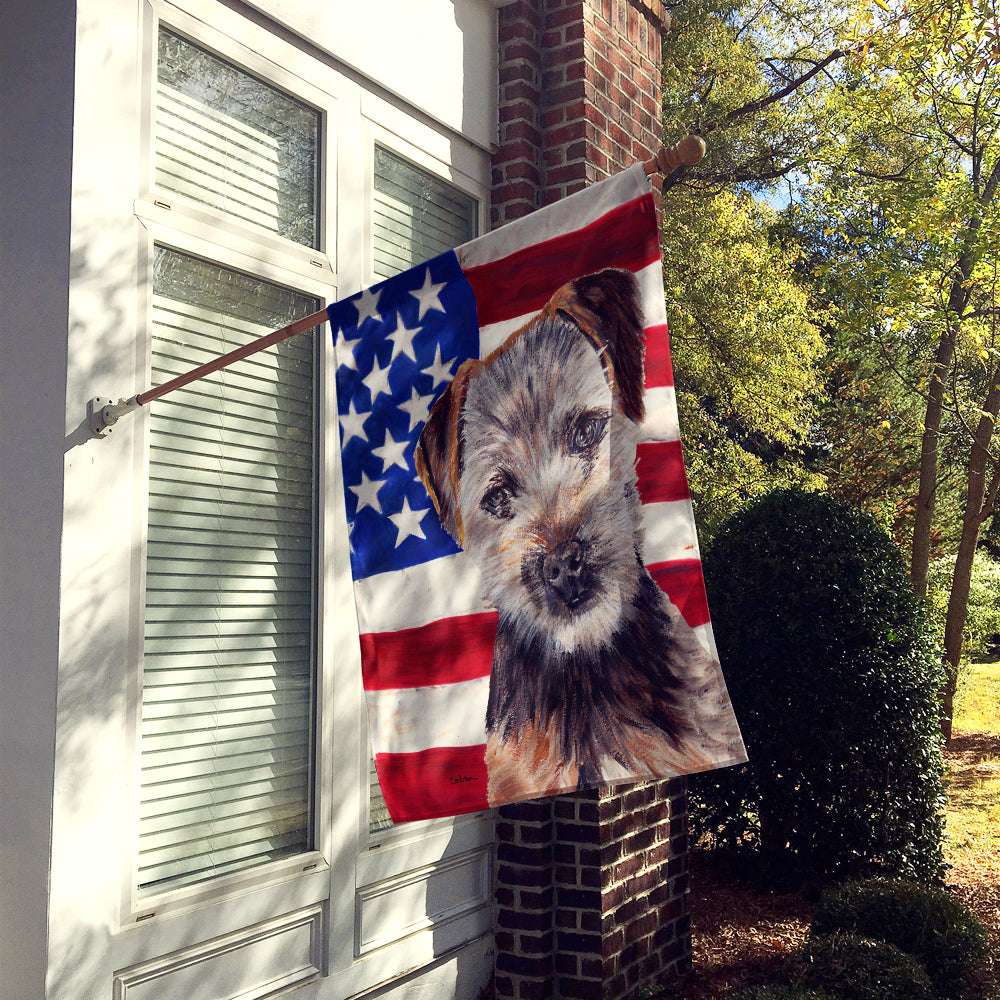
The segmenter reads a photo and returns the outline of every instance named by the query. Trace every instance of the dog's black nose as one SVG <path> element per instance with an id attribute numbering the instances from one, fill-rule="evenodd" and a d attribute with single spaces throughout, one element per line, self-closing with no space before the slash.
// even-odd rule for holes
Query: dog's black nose
<path id="1" fill-rule="evenodd" d="M 585 548 L 576 538 L 561 543 L 545 554 L 542 564 L 543 577 L 546 587 L 555 592 L 567 606 L 574 606 L 586 595 L 585 564 Z"/>

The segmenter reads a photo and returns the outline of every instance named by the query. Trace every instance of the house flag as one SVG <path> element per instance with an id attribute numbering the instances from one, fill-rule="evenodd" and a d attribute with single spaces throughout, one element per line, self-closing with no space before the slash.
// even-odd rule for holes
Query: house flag
<path id="1" fill-rule="evenodd" d="M 715 652 L 678 430 L 653 196 L 640 163 L 625 172 L 332 305 L 328 311 L 335 343 L 342 464 L 368 717 L 378 779 L 394 822 L 453 815 L 595 785 L 671 776 L 742 762 L 746 755 Z"/>

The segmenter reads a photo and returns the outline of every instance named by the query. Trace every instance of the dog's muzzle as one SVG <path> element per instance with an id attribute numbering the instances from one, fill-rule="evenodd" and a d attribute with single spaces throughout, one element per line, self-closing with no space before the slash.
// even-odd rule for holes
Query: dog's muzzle
<path id="1" fill-rule="evenodd" d="M 541 568 L 546 594 L 551 604 L 561 604 L 571 610 L 578 610 L 592 594 L 591 578 L 586 559 L 586 548 L 578 539 L 570 539 L 555 546 L 543 556 Z"/>

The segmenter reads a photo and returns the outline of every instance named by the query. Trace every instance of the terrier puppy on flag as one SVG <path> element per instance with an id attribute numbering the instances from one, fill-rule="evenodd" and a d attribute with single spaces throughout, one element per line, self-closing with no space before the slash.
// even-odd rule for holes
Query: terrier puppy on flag
<path id="1" fill-rule="evenodd" d="M 643 532 L 635 462 L 643 416 L 643 323 L 638 284 L 629 271 L 607 270 L 573 281 L 557 291 L 541 312 L 485 359 L 466 361 L 432 409 L 416 448 L 416 467 L 446 529 L 481 567 L 486 600 L 499 611 L 486 720 L 489 804 L 648 776 L 667 777 L 709 767 L 734 735 L 726 731 L 731 715 L 720 668 L 646 570 L 642 558 Z"/>

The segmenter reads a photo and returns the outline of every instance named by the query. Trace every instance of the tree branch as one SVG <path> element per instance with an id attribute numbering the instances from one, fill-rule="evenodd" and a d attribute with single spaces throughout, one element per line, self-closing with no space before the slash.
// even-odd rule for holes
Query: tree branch
<path id="1" fill-rule="evenodd" d="M 739 118 L 754 114 L 773 104 L 777 103 L 824 70 L 831 64 L 847 55 L 847 50 L 835 49 L 806 73 L 794 79 L 786 86 L 775 92 L 730 111 L 718 122 L 701 128 L 701 134 L 707 134 Z"/>

